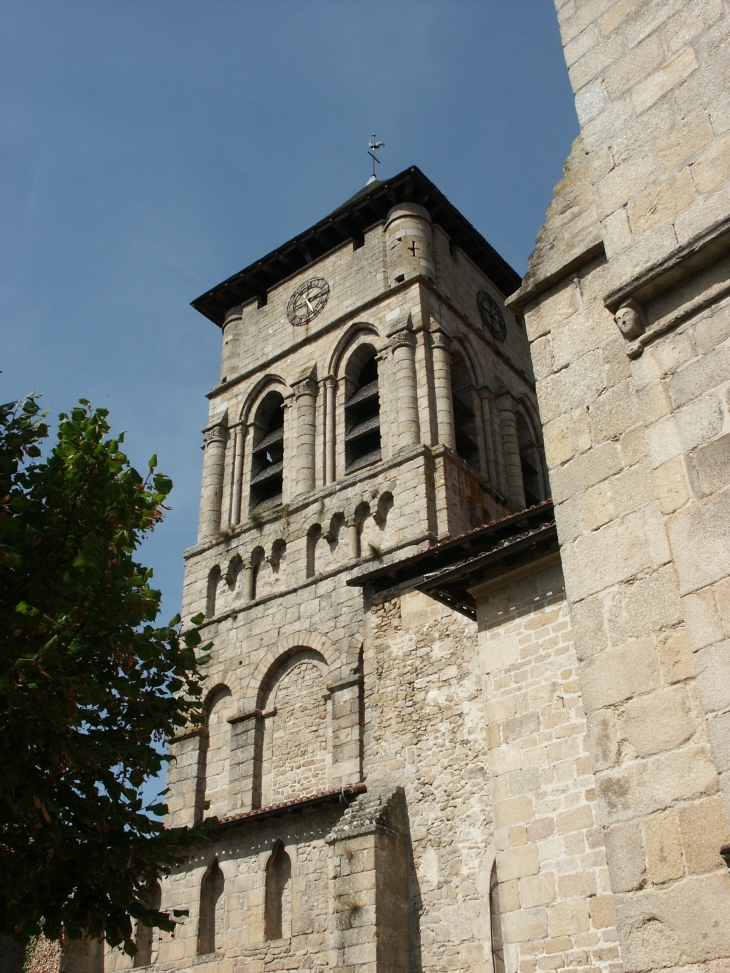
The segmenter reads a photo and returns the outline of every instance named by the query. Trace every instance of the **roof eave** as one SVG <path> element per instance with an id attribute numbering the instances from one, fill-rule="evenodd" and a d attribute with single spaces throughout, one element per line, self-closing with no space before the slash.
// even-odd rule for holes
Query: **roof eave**
<path id="1" fill-rule="evenodd" d="M 267 290 L 350 240 L 361 246 L 366 231 L 384 219 L 392 206 L 405 201 L 418 202 L 429 210 L 434 225 L 440 225 L 450 237 L 452 246 L 459 246 L 507 297 L 521 285 L 521 279 L 513 269 L 415 165 L 388 180 L 373 183 L 369 192 L 361 191 L 318 223 L 195 299 L 190 305 L 220 327 L 229 309 L 257 297 L 261 304 L 265 303 Z"/>

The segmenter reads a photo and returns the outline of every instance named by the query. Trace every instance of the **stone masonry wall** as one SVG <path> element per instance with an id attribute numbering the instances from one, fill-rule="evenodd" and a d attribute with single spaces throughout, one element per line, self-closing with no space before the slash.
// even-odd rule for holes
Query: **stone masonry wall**
<path id="1" fill-rule="evenodd" d="M 163 881 L 162 909 L 189 909 L 189 915 L 177 928 L 174 935 L 160 933 L 155 968 L 186 971 L 193 968 L 204 973 L 232 973 L 236 971 L 263 973 L 284 970 L 327 971 L 330 940 L 329 848 L 324 839 L 343 813 L 336 807 L 285 815 L 259 823 L 250 822 L 244 830 L 233 831 L 211 842 L 199 856 L 193 856 L 188 867 Z M 291 861 L 291 875 L 283 893 L 283 906 L 289 922 L 284 923 L 283 938 L 267 940 L 265 931 L 266 867 L 277 842 L 281 842 Z M 218 906 L 220 931 L 215 952 L 203 955 L 198 954 L 198 930 L 202 879 L 212 860 L 217 860 L 224 876 L 223 894 Z M 111 950 L 105 957 L 104 973 L 115 973 L 132 968 L 132 960 L 119 950 Z"/>
<path id="2" fill-rule="evenodd" d="M 530 973 L 547 969 L 622 971 L 603 836 L 596 816 L 596 791 L 568 609 L 559 560 L 554 556 L 551 562 L 525 576 L 504 577 L 473 590 L 478 605 L 480 660 L 486 704 L 497 873 L 507 972 Z"/>
<path id="3" fill-rule="evenodd" d="M 559 565 L 486 595 L 475 589 L 479 610 L 479 626 L 418 593 L 373 602 L 365 651 L 365 770 L 368 787 L 380 791 L 398 781 L 405 790 L 414 865 L 410 907 L 419 918 L 418 949 L 424 970 L 491 970 L 489 879 L 496 856 L 508 973 L 555 969 L 615 971 L 620 969 L 605 851 L 595 816 L 595 787 L 576 675 L 576 663 Z"/>
<path id="4" fill-rule="evenodd" d="M 727 698 L 721 687 L 730 684 L 723 596 L 730 558 L 726 492 L 730 474 L 723 441 L 728 429 L 726 383 L 727 328 L 730 98 L 726 79 L 730 60 L 730 11 L 724 0 L 618 0 L 614 2 L 558 0 L 558 13 L 581 129 L 520 292 L 509 303 L 524 310 L 532 352 L 584 706 L 586 711 L 624 970 L 725 970 L 730 952 L 726 917 L 730 900 L 730 880 L 718 851 L 727 838 Z"/>

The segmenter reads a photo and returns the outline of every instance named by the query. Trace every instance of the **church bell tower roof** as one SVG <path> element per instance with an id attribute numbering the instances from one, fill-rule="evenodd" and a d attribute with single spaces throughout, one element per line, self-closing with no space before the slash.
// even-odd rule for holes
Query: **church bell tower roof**
<path id="1" fill-rule="evenodd" d="M 481 269 L 506 297 L 518 289 L 522 280 L 516 272 L 416 166 L 412 166 L 390 179 L 372 182 L 318 223 L 208 291 L 191 302 L 193 307 L 220 327 L 229 309 L 257 297 L 263 305 L 268 290 L 349 240 L 360 246 L 366 230 L 385 219 L 392 206 L 406 202 L 419 204 L 428 210 L 432 223 L 441 227 L 449 236 L 452 248 L 458 246 Z"/>

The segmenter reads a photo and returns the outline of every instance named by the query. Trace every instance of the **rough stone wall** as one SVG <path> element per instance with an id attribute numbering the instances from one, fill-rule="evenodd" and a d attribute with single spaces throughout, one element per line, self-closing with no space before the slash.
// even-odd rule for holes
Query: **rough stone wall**
<path id="1" fill-rule="evenodd" d="M 264 738 L 263 792 L 262 801 L 264 806 L 317 793 L 326 789 L 327 781 L 328 746 L 327 709 L 325 699 L 325 682 L 320 664 L 298 654 L 285 666 L 274 691 L 269 697 L 267 709 L 276 711 L 267 721 Z"/>
<path id="2" fill-rule="evenodd" d="M 490 963 L 488 886 L 492 858 L 492 817 L 487 782 L 484 706 L 479 681 L 475 624 L 418 593 L 377 601 L 371 610 L 364 659 L 366 694 L 365 723 L 365 771 L 368 788 L 378 793 L 398 784 L 404 787 L 415 870 L 411 880 L 411 909 L 418 925 L 413 931 L 413 950 L 424 968 L 435 972 L 453 969 L 488 972 Z"/>
<path id="3" fill-rule="evenodd" d="M 730 59 L 728 6 L 724 0 L 557 0 L 558 17 L 589 170 L 613 285 L 620 285 L 730 213 L 727 181 L 730 176 L 730 96 L 726 79 Z"/>
<path id="4" fill-rule="evenodd" d="M 260 973 L 288 969 L 323 971 L 328 969 L 330 929 L 330 849 L 324 839 L 343 813 L 336 807 L 287 815 L 260 823 L 251 822 L 244 831 L 239 830 L 220 837 L 190 861 L 190 866 L 167 879 L 163 884 L 162 909 L 188 908 L 191 914 L 177 927 L 174 937 L 161 932 L 155 968 L 185 971 L 191 969 L 229 973 L 237 969 Z M 291 862 L 291 876 L 284 892 L 288 922 L 284 923 L 282 939 L 265 939 L 266 866 L 278 840 L 282 842 Z M 216 858 L 224 876 L 222 902 L 219 908 L 221 933 L 214 953 L 201 955 L 197 952 L 201 884 L 206 871 Z M 106 952 L 104 971 L 108 973 L 132 969 L 132 961 L 119 950 Z"/>
<path id="5" fill-rule="evenodd" d="M 365 766 L 367 785 L 378 791 L 397 781 L 404 787 L 414 867 L 410 893 L 412 914 L 419 918 L 414 943 L 424 970 L 491 970 L 490 875 L 496 857 L 505 935 L 507 970 L 527 973 L 550 968 L 620 970 L 603 840 L 595 819 L 595 789 L 577 680 L 575 655 L 558 566 L 523 577 L 499 591 L 475 592 L 479 609 L 479 626 L 418 593 L 373 602 L 365 651 Z"/>
<path id="6" fill-rule="evenodd" d="M 623 0 L 612 3 L 568 0 L 556 3 L 581 129 L 521 290 L 510 303 L 524 310 L 531 344 L 584 705 L 588 718 L 598 800 L 625 971 L 727 968 L 730 940 L 725 920 L 730 902 L 730 879 L 718 854 L 727 838 L 727 696 L 720 687 L 730 684 L 723 600 L 730 554 L 726 494 L 730 470 L 723 451 L 728 419 L 726 394 L 728 167 L 730 15 L 726 2 Z"/>
<path id="7" fill-rule="evenodd" d="M 478 604 L 480 660 L 486 705 L 497 874 L 507 970 L 528 973 L 546 969 L 622 971 L 603 836 L 596 816 L 596 791 L 568 609 L 558 556 L 540 569 L 513 579 L 503 577 L 473 591 Z"/>

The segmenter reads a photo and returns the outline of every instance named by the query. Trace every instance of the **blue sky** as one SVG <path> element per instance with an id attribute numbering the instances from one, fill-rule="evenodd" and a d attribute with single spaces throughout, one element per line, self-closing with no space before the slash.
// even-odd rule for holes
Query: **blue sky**
<path id="1" fill-rule="evenodd" d="M 521 274 L 578 128 L 551 0 L 163 0 L 15 0 L 0 3 L 0 316 L 3 402 L 35 389 L 54 416 L 83 396 L 110 409 L 114 430 L 126 429 L 128 453 L 141 468 L 153 451 L 175 483 L 171 513 L 143 550 L 164 593 L 165 620 L 177 611 L 182 583 L 182 552 L 195 540 L 201 467 L 200 441 L 208 404 L 203 395 L 217 380 L 221 332 L 188 306 L 193 298 L 315 222 L 363 186 L 369 174 L 366 141 L 373 130 L 386 143 L 378 173 L 384 178 L 416 163 Z"/>

